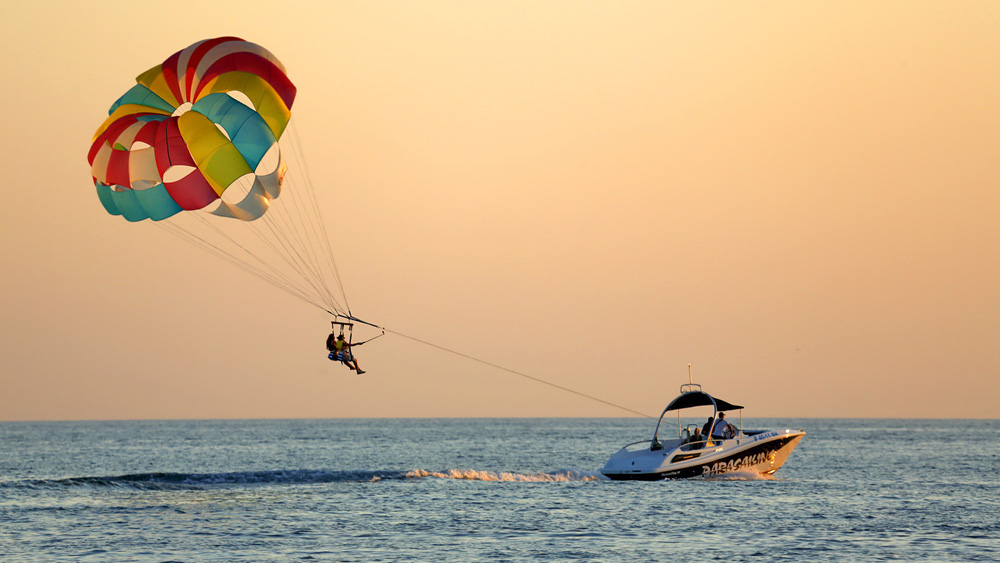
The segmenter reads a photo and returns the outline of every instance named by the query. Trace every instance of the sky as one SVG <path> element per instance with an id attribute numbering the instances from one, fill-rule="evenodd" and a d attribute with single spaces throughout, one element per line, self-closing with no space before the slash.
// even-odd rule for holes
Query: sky
<path id="1" fill-rule="evenodd" d="M 7 189 L 0 215 L 0 420 L 60 420 L 373 417 L 615 417 L 631 413 L 391 333 L 357 350 L 364 376 L 328 361 L 323 346 L 329 315 L 147 224 L 131 224 L 102 210 L 85 160 L 94 132 L 137 75 L 197 40 L 232 34 L 265 46 L 282 61 L 298 91 L 292 115 L 354 314 L 398 332 L 655 417 L 692 373 L 705 390 L 746 407 L 745 417 L 996 418 L 1000 391 L 1000 81 L 1000 2 L 607 2 L 549 1 L 173 2 L 170 9 L 134 2 L 41 2 L 0 4 L 4 122 L 0 145 Z"/>

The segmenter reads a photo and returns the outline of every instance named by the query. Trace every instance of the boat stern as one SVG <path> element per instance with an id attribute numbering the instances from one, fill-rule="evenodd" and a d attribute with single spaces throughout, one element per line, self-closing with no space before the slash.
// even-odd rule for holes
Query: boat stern
<path id="1" fill-rule="evenodd" d="M 658 479 L 657 473 L 668 451 L 662 448 L 654 449 L 648 446 L 640 449 L 631 449 L 627 446 L 622 448 L 609 458 L 600 472 L 608 478 L 615 480 Z"/>

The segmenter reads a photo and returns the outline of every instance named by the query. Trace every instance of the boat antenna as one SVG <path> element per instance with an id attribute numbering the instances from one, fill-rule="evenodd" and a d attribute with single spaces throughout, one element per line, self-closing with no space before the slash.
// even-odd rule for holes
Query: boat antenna
<path id="1" fill-rule="evenodd" d="M 700 384 L 694 384 L 693 381 L 692 364 L 688 363 L 689 373 L 689 384 L 684 385 L 683 383 L 680 387 L 680 392 L 685 393 L 697 391 L 702 391 Z"/>

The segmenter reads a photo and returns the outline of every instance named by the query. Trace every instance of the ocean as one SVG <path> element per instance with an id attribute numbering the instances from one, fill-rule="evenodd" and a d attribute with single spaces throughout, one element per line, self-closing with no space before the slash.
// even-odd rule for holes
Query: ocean
<path id="1" fill-rule="evenodd" d="M 457 561 L 1000 561 L 1000 420 L 744 419 L 744 428 L 770 429 L 803 428 L 808 434 L 774 476 L 739 474 L 715 478 L 651 482 L 620 482 L 603 479 L 597 470 L 621 445 L 650 437 L 655 420 L 602 419 L 379 419 L 60 422 L 0 422 L 0 562 L 428 562 Z"/>

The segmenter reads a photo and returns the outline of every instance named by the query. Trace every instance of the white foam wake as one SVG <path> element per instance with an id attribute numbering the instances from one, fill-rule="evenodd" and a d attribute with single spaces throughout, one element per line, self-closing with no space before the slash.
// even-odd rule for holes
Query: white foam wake
<path id="1" fill-rule="evenodd" d="M 550 473 L 524 473 L 483 471 L 471 469 L 453 469 L 442 471 L 429 471 L 417 469 L 406 473 L 405 478 L 425 478 L 430 477 L 446 479 L 455 479 L 481 481 L 534 482 L 596 481 L 605 478 L 596 472 L 573 469 L 565 469 Z"/>
<path id="2" fill-rule="evenodd" d="M 774 475 L 761 473 L 748 470 L 740 470 L 713 475 L 705 478 L 705 480 L 728 481 L 749 481 L 774 480 L 778 479 Z"/>

